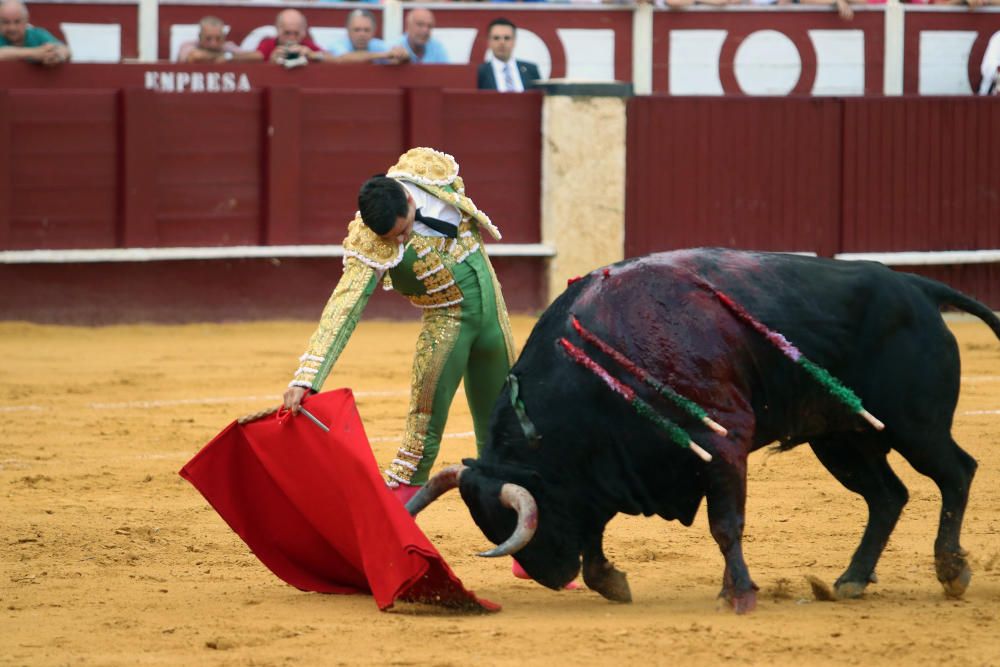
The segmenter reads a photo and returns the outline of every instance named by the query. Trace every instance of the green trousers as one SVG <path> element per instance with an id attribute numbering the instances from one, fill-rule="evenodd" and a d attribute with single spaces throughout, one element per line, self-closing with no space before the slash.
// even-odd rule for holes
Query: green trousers
<path id="1" fill-rule="evenodd" d="M 462 302 L 453 306 L 425 310 L 414 359 L 411 387 L 411 398 L 404 440 L 396 456 L 386 470 L 389 483 L 424 485 L 437 456 L 451 403 L 462 380 L 473 420 L 478 452 L 487 439 L 490 414 L 509 371 L 514 356 L 504 332 L 510 330 L 501 296 L 495 293 L 492 275 L 487 258 L 475 252 L 462 263 L 450 267 L 464 298 Z"/>

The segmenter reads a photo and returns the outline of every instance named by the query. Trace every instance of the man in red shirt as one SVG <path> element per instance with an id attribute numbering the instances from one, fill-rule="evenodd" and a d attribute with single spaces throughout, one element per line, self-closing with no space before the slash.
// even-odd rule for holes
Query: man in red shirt
<path id="1" fill-rule="evenodd" d="M 308 28 L 306 18 L 300 11 L 293 9 L 286 9 L 278 13 L 276 21 L 277 37 L 263 39 L 256 48 L 268 62 L 293 66 L 299 62 L 317 62 L 332 61 L 332 56 L 315 43 L 308 33 Z"/>

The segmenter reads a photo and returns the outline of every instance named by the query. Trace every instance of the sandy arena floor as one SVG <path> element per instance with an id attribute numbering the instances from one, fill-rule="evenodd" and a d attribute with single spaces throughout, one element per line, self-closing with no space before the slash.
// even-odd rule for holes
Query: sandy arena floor
<path id="1" fill-rule="evenodd" d="M 783 455 L 753 455 L 745 555 L 761 591 L 759 609 L 742 618 L 716 606 L 723 564 L 702 512 L 692 529 L 660 520 L 620 516 L 610 525 L 606 541 L 609 556 L 629 575 L 635 603 L 618 606 L 585 589 L 559 593 L 511 577 L 509 559 L 483 560 L 473 554 L 486 545 L 456 493 L 442 499 L 418 521 L 468 587 L 505 606 L 498 615 L 462 616 L 411 604 L 381 614 L 368 596 L 328 596 L 299 592 L 272 576 L 177 471 L 214 434 L 236 416 L 276 403 L 313 326 L 310 322 L 76 328 L 0 323 L 0 566 L 0 665 L 214 664 L 531 665 L 901 664 L 1000 665 L 1000 344 L 978 320 L 952 324 L 960 340 L 964 365 L 955 437 L 980 463 L 963 534 L 975 575 L 963 601 L 946 600 L 933 574 L 932 548 L 939 508 L 937 489 L 896 456 L 892 461 L 912 497 L 877 570 L 880 580 L 862 600 L 834 603 L 813 602 L 804 574 L 835 580 L 858 543 L 865 516 L 863 503 L 826 473 L 805 446 Z M 363 322 L 327 387 L 353 386 L 378 460 L 384 463 L 394 450 L 404 422 L 415 323 Z M 474 454 L 470 419 L 461 394 L 453 411 L 439 466 Z M 515 321 L 518 342 L 525 340 L 533 320 Z"/>

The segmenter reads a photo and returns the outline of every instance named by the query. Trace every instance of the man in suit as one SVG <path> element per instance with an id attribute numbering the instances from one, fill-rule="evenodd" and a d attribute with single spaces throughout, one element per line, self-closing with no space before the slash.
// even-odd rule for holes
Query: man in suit
<path id="1" fill-rule="evenodd" d="M 512 55 L 516 41 L 516 26 L 507 18 L 497 18 L 490 23 L 488 29 L 488 41 L 492 56 L 491 60 L 479 65 L 477 88 L 502 92 L 521 92 L 532 87 L 540 77 L 537 65 L 528 61 L 513 60 Z"/>

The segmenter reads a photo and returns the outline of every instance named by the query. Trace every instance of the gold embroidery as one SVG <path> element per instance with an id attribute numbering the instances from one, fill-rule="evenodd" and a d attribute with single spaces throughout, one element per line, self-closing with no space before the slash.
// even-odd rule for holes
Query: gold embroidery
<path id="1" fill-rule="evenodd" d="M 475 220 L 476 224 L 488 230 L 491 236 L 498 241 L 502 235 L 486 213 L 478 209 L 475 204 L 465 193 L 464 181 L 459 177 L 459 166 L 452 156 L 430 148 L 421 147 L 408 150 L 387 173 L 389 177 L 411 182 L 435 197 L 454 206 Z"/>
<path id="2" fill-rule="evenodd" d="M 443 369 L 453 350 L 459 336 L 461 323 L 461 307 L 451 308 L 425 313 L 422 328 L 418 338 L 411 379 L 411 399 L 405 437 L 396 458 L 419 467 L 433 409 L 434 399 Z M 393 460 L 386 470 L 389 481 L 409 483 L 416 471 Z"/>
<path id="3" fill-rule="evenodd" d="M 361 217 L 357 216 L 348 226 L 348 235 L 343 244 L 346 257 L 355 257 L 372 268 L 382 270 L 394 267 L 402 261 L 404 249 L 401 245 L 386 242 L 363 223 Z"/>
<path id="4" fill-rule="evenodd" d="M 453 156 L 425 147 L 412 148 L 402 155 L 394 166 L 388 170 L 387 176 L 391 178 L 400 178 L 424 185 L 449 185 L 458 175 L 459 167 Z"/>
<path id="5" fill-rule="evenodd" d="M 464 216 L 459 228 L 459 235 L 457 239 L 434 237 L 414 236 L 410 243 L 419 258 L 413 262 L 412 269 L 415 276 L 424 284 L 426 295 L 407 295 L 414 305 L 424 308 L 441 307 L 458 303 L 464 298 L 460 289 L 456 284 L 447 285 L 455 279 L 450 267 L 465 260 L 472 252 L 476 252 L 481 238 L 479 232 L 468 216 Z"/>
<path id="6" fill-rule="evenodd" d="M 309 342 L 306 352 L 292 382 L 296 385 L 310 387 L 318 391 L 353 331 L 371 292 L 368 288 L 374 281 L 375 271 L 364 263 L 348 257 L 344 264 L 344 272 L 328 301 L 320 318 L 319 323 Z"/>
<path id="7" fill-rule="evenodd" d="M 450 282 L 454 282 L 454 279 L 450 271 L 445 270 L 441 270 L 427 277 L 423 282 L 428 293 L 431 294 L 441 290 L 446 285 Z"/>
<path id="8" fill-rule="evenodd" d="M 415 276 L 418 280 L 424 281 L 430 276 L 442 270 L 443 266 L 440 255 L 433 248 L 431 252 L 424 257 L 414 261 L 412 270 Z"/>
<path id="9" fill-rule="evenodd" d="M 461 263 L 473 252 L 477 249 L 480 237 L 477 229 L 471 225 L 469 218 L 465 216 L 459 228 L 459 235 L 456 243 L 450 245 L 448 254 L 451 260 L 455 263 Z"/>
<path id="10" fill-rule="evenodd" d="M 429 294 L 408 297 L 413 304 L 419 307 L 426 308 L 441 307 L 447 305 L 454 305 L 461 302 L 464 298 L 460 289 L 456 284 L 450 286 L 443 290 Z"/>

